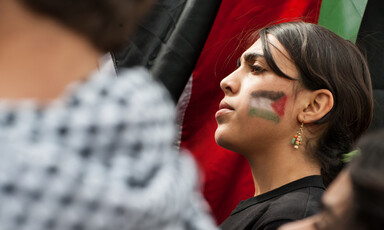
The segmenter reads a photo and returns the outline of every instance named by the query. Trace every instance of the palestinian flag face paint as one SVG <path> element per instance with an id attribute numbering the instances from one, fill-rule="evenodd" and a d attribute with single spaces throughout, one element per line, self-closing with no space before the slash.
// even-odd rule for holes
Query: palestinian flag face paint
<path id="1" fill-rule="evenodd" d="M 258 117 L 275 122 L 275 123 L 279 123 L 282 116 L 284 116 L 287 97 L 283 92 L 279 91 L 269 91 L 262 90 L 256 91 L 251 93 L 250 102 L 249 116 L 253 116 Z"/>

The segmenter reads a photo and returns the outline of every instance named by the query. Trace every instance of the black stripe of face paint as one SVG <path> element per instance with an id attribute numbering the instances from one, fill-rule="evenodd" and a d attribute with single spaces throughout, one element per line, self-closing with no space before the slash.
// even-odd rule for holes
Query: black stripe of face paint
<path id="1" fill-rule="evenodd" d="M 275 101 L 285 96 L 285 94 L 283 92 L 279 91 L 275 91 L 259 90 L 260 91 L 255 91 L 251 93 L 251 97 L 262 97 L 270 99 L 274 101 Z"/>

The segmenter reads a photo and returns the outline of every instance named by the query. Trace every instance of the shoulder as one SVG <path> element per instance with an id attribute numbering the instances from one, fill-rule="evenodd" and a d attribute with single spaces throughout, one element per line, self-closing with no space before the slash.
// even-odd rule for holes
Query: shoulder
<path id="1" fill-rule="evenodd" d="M 151 105 L 155 107 L 164 107 L 162 111 L 157 111 L 156 115 L 159 116 L 164 110 L 171 114 L 174 106 L 167 91 L 163 85 L 154 79 L 152 75 L 144 67 L 135 67 L 133 68 L 121 69 L 117 75 L 111 74 L 110 71 L 101 71 L 96 73 L 91 77 L 89 82 L 85 88 L 89 89 L 84 91 L 99 93 L 99 99 L 109 99 L 119 104 L 119 106 L 123 108 L 125 106 L 130 108 L 134 107 L 143 107 L 150 112 L 152 107 L 145 107 Z"/>
<path id="2" fill-rule="evenodd" d="M 301 219 L 315 214 L 319 207 L 321 196 L 324 191 L 324 187 L 320 176 L 310 176 L 295 181 L 273 190 L 255 197 L 253 197 L 240 203 L 228 219 L 224 221 L 222 225 L 223 229 L 244 229 L 243 225 L 251 229 L 275 229 L 279 226 L 285 223 Z"/>
<path id="3" fill-rule="evenodd" d="M 305 218 L 306 217 L 314 215 L 320 208 L 320 202 L 324 189 L 317 187 L 305 187 L 287 193 L 271 201 L 267 209 L 262 218 L 261 223 L 262 229 L 277 229 L 281 225 L 285 223 Z"/>
<path id="4" fill-rule="evenodd" d="M 119 102 L 121 107 L 127 104 L 126 102 L 132 102 L 128 105 L 134 105 L 133 103 L 144 105 L 141 103 L 150 103 L 162 105 L 168 105 L 168 109 L 172 109 L 173 104 L 168 93 L 163 85 L 154 79 L 150 73 L 144 67 L 135 67 L 131 68 L 121 69 L 117 74 L 113 73 L 109 70 L 102 68 L 98 71 L 93 72 L 83 83 L 78 83 L 69 88 L 67 94 L 67 98 L 76 97 L 86 104 L 96 103 L 100 104 L 107 100 Z"/>
<path id="5" fill-rule="evenodd" d="M 307 188 L 302 188 L 285 194 L 275 200 L 270 204 L 268 212 L 274 213 L 274 216 L 279 217 L 279 216 L 290 217 L 293 219 L 306 217 L 314 213 L 319 207 L 321 197 L 324 191 L 323 189 L 316 187 L 305 187 Z"/>
<path id="6" fill-rule="evenodd" d="M 126 146 L 141 146 L 140 142 L 160 143 L 172 143 L 175 136 L 174 115 L 175 113 L 174 106 L 165 88 L 159 83 L 155 81 L 147 70 L 143 68 L 137 67 L 136 68 L 124 69 L 119 72 L 117 76 L 109 71 L 101 70 L 92 74 L 86 81 L 71 88 L 63 99 L 65 105 L 56 107 L 49 109 L 51 114 L 55 114 L 55 119 L 60 116 L 67 119 L 66 126 L 72 130 L 76 128 L 77 132 L 84 136 L 89 136 L 87 132 L 91 126 L 103 131 L 91 134 L 93 139 L 103 139 L 103 142 L 98 141 L 91 143 L 97 147 L 99 143 L 104 146 L 108 145 L 114 148 L 121 148 L 126 149 Z M 135 148 L 133 152 L 137 152 Z"/>
<path id="7" fill-rule="evenodd" d="M 121 94 L 115 96 L 126 98 L 130 101 L 131 106 L 137 109 L 142 108 L 142 113 L 153 115 L 157 117 L 166 118 L 173 121 L 175 111 L 173 103 L 168 92 L 162 84 L 153 78 L 153 77 L 147 70 L 143 68 L 138 67 L 136 68 L 123 70 L 119 73 L 114 86 Z"/>

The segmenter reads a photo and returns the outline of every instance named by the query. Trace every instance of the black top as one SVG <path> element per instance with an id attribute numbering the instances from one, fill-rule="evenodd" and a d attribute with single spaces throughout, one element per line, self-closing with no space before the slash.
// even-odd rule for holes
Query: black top
<path id="1" fill-rule="evenodd" d="M 319 209 L 321 197 L 325 189 L 321 176 L 310 176 L 295 181 L 273 190 L 255 197 L 242 201 L 239 204 L 227 219 L 220 226 L 222 230 L 228 230 L 233 229 L 240 230 L 244 229 L 255 230 L 269 230 L 276 229 L 284 223 L 304 218 L 315 214 Z"/>

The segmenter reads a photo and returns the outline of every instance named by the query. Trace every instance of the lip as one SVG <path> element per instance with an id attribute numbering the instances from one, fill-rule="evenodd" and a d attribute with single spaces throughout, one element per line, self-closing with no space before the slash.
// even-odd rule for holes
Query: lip
<path id="1" fill-rule="evenodd" d="M 222 100 L 219 105 L 219 110 L 216 112 L 215 117 L 216 119 L 222 116 L 227 113 L 234 111 L 234 108 L 228 104 L 228 103 L 223 100 Z"/>

